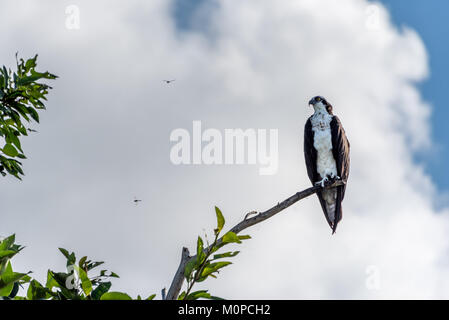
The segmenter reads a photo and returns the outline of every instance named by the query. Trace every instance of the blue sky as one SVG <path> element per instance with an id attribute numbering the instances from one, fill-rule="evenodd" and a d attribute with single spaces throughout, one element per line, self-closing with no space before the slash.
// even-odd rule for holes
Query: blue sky
<path id="1" fill-rule="evenodd" d="M 436 150 L 430 155 L 424 156 L 422 155 L 417 158 L 425 161 L 428 172 L 432 175 L 435 183 L 442 189 L 449 190 L 449 170 L 446 169 L 449 158 L 449 142 L 447 138 L 449 135 L 449 128 L 447 121 L 449 114 L 446 95 L 449 88 L 449 81 L 447 75 L 447 70 L 449 70 L 449 47 L 448 43 L 449 35 L 449 22 L 447 18 L 447 13 L 449 9 L 449 2 L 436 0 L 425 1 L 415 0 L 382 0 L 381 2 L 388 8 L 395 24 L 402 26 L 403 25 L 411 27 L 418 32 L 425 44 L 428 51 L 430 67 L 430 76 L 428 80 L 419 85 L 423 96 L 425 100 L 432 104 L 433 109 L 432 118 L 432 131 L 434 140 L 437 145 Z"/>
<path id="2" fill-rule="evenodd" d="M 191 28 L 193 23 L 193 18 L 196 9 L 206 2 L 205 0 L 175 0 L 174 14 L 176 21 L 177 27 L 182 30 L 187 30 Z"/>
<path id="3" fill-rule="evenodd" d="M 431 153 L 416 154 L 416 161 L 423 163 L 437 185 L 440 189 L 449 190 L 449 170 L 446 170 L 446 164 L 449 160 L 449 143 L 447 139 L 449 135 L 449 128 L 447 121 L 449 110 L 445 101 L 445 95 L 449 87 L 449 82 L 446 72 L 449 68 L 448 55 L 449 57 L 449 47 L 446 39 L 449 39 L 449 22 L 446 17 L 449 9 L 449 2 L 437 0 L 424 1 L 418 0 L 381 0 L 380 2 L 388 8 L 394 23 L 399 26 L 409 26 L 419 33 L 428 51 L 430 67 L 430 77 L 424 82 L 418 84 L 425 101 L 429 102 L 432 106 L 432 134 L 435 146 Z M 178 29 L 185 30 L 199 27 L 195 15 L 196 9 L 206 2 L 205 0 L 177 0 L 174 9 L 174 13 Z"/>

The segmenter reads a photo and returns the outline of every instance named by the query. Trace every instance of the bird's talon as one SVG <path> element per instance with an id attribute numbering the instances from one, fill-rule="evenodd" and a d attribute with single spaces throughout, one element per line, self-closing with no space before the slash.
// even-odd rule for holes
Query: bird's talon
<path id="1" fill-rule="evenodd" d="M 324 178 L 322 180 L 315 183 L 316 186 L 321 186 L 323 189 L 329 180 L 327 177 Z"/>

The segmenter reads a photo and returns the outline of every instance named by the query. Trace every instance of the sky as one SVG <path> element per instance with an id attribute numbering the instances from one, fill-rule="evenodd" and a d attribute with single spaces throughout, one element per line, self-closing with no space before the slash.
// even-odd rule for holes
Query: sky
<path id="1" fill-rule="evenodd" d="M 307 198 L 265 222 L 247 230 L 253 239 L 232 248 L 241 250 L 231 266 L 199 286 L 218 296 L 233 299 L 334 299 L 449 298 L 448 207 L 444 202 L 446 186 L 436 178 L 429 161 L 439 162 L 444 153 L 443 137 L 437 124 L 440 105 L 425 85 L 436 78 L 435 51 L 421 27 L 415 25 L 394 6 L 391 14 L 384 5 L 363 0 L 312 0 L 209 1 L 192 11 L 192 18 L 177 12 L 175 1 L 50 1 L 32 2 L 21 0 L 4 2 L 0 21 L 10 31 L 3 35 L 0 62 L 12 67 L 16 50 L 23 58 L 39 53 L 38 67 L 58 75 L 39 125 L 32 126 L 40 131 L 22 142 L 28 160 L 24 161 L 25 176 L 22 183 L 10 177 L 3 178 L 0 236 L 16 233 L 18 243 L 27 246 L 12 262 L 18 271 L 34 270 L 34 277 L 44 282 L 47 268 L 63 270 L 66 262 L 56 248 L 62 247 L 107 263 L 105 267 L 122 276 L 113 283 L 113 290 L 145 295 L 168 288 L 179 262 L 182 245 L 194 250 L 196 237 L 215 228 L 214 205 L 220 207 L 226 219 L 226 229 L 239 222 L 251 210 L 263 211 L 309 185 L 302 150 L 304 122 L 312 113 L 306 102 L 320 93 L 331 102 L 346 131 L 351 147 L 351 170 L 343 206 L 343 219 L 336 234 L 332 236 L 316 197 Z M 278 169 L 268 174 L 260 174 L 261 164 L 175 164 L 171 156 L 175 142 L 170 139 L 174 132 L 188 132 L 192 141 L 192 157 L 195 153 L 195 126 L 200 121 L 203 132 L 224 137 L 226 130 L 238 128 L 278 133 L 271 150 L 277 150 Z M 436 153 L 436 161 L 419 155 Z M 168 85 L 161 80 L 168 78 L 177 80 Z M 143 200 L 136 206 L 134 197 Z"/>
<path id="2" fill-rule="evenodd" d="M 442 40 L 449 38 L 449 26 L 446 13 L 449 8 L 449 2 L 434 0 L 425 2 L 417 0 L 408 1 L 400 0 L 381 0 L 390 12 L 393 22 L 399 26 L 407 26 L 411 27 L 419 33 L 426 47 L 429 58 L 429 77 L 418 85 L 424 99 L 432 105 L 432 113 L 431 117 L 433 141 L 434 145 L 433 152 L 417 154 L 416 157 L 417 161 L 423 162 L 427 170 L 440 189 L 449 190 L 449 172 L 446 168 L 446 164 L 449 159 L 449 146 L 447 138 L 449 135 L 449 129 L 446 120 L 449 116 L 449 112 L 446 106 L 446 100 L 445 93 L 449 87 L 449 81 L 446 75 L 449 65 L 447 58 L 449 54 L 449 47 L 446 41 Z"/>
<path id="3" fill-rule="evenodd" d="M 415 160 L 425 166 L 425 170 L 431 175 L 435 184 L 446 193 L 449 191 L 449 170 L 446 170 L 446 164 L 449 159 L 449 146 L 447 138 L 449 134 L 449 128 L 446 123 L 449 112 L 446 106 L 445 92 L 449 87 L 449 81 L 446 75 L 449 65 L 447 58 L 449 54 L 449 47 L 444 39 L 449 38 L 449 24 L 446 20 L 446 12 L 449 8 L 449 3 L 439 0 L 424 1 L 416 0 L 379 0 L 388 9 L 393 23 L 400 28 L 411 27 L 418 33 L 426 46 L 429 62 L 429 73 L 427 77 L 417 84 L 424 100 L 432 105 L 431 122 L 431 133 L 433 141 L 432 152 L 418 152 L 414 153 Z M 173 7 L 173 13 L 178 30 L 182 32 L 192 31 L 203 32 L 207 29 L 207 14 L 202 14 L 203 8 L 208 6 L 208 2 L 204 0 L 192 0 L 184 1 L 178 0 Z M 437 204 L 448 200 L 440 199 Z"/>

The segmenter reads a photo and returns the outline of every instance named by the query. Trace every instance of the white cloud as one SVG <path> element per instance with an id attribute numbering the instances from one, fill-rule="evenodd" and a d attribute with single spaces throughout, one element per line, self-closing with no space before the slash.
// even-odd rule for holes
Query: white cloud
<path id="1" fill-rule="evenodd" d="M 38 4 L 11 0 L 0 14 L 1 21 L 8 26 L 8 37 L 0 49 L 1 61 L 11 66 L 16 49 L 24 56 L 40 53 L 39 65 L 61 76 L 56 82 L 38 134 L 26 139 L 25 181 L 3 180 L 1 235 L 16 232 L 20 243 L 28 247 L 15 259 L 17 269 L 34 268 L 36 277 L 44 279 L 47 266 L 65 266 L 56 248 L 62 246 L 107 262 L 106 266 L 122 275 L 113 288 L 136 293 L 158 292 L 162 286 L 168 286 L 176 269 L 182 244 L 192 247 L 197 234 L 214 227 L 213 205 L 219 205 L 227 218 L 227 226 L 237 222 L 250 210 L 263 210 L 309 185 L 302 155 L 302 130 L 310 111 L 305 103 L 316 93 L 328 98 L 344 125 L 351 143 L 352 167 L 344 205 L 344 217 L 336 236 L 331 236 L 316 198 L 306 199 L 267 222 L 248 231 L 254 238 L 243 245 L 234 265 L 206 284 L 214 294 L 232 298 L 448 298 L 447 209 L 436 211 L 432 205 L 438 191 L 420 166 L 412 161 L 412 152 L 432 145 L 429 133 L 429 108 L 413 84 L 428 74 L 426 50 L 418 35 L 410 29 L 399 30 L 390 23 L 388 12 L 379 5 L 377 28 L 367 28 L 369 2 L 360 0 L 337 1 L 247 1 L 217 1 L 206 33 L 176 33 L 168 1 L 91 2 L 79 1 L 81 30 L 65 29 L 65 6 L 73 3 L 43 1 Z M 258 176 L 258 166 L 174 166 L 170 161 L 170 132 L 177 127 L 191 130 L 192 121 L 200 119 L 206 128 L 274 128 L 279 130 L 279 170 L 275 176 Z M 367 290 L 366 284 L 368 266 L 376 266 L 380 272 L 380 290 Z M 170 77 L 178 79 L 171 87 L 164 84 L 161 80 Z M 144 200 L 137 207 L 131 202 L 134 195 Z"/>

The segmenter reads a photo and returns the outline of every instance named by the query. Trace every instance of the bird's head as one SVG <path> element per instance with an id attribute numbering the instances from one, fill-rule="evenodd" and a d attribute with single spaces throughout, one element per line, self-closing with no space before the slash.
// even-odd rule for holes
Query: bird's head
<path id="1" fill-rule="evenodd" d="M 320 96 L 315 96 L 309 101 L 309 105 L 311 105 L 313 106 L 315 110 L 323 109 L 327 111 L 328 113 L 332 115 L 332 106 L 324 97 Z"/>

